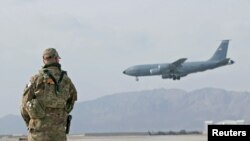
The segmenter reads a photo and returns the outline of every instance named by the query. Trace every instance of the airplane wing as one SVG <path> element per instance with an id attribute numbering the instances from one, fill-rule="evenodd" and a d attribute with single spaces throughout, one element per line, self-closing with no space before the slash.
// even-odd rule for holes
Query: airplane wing
<path id="1" fill-rule="evenodd" d="M 182 58 L 180 59 L 179 59 L 176 61 L 170 64 L 169 67 L 170 70 L 174 70 L 187 60 L 187 58 Z"/>
<path id="2" fill-rule="evenodd" d="M 178 70 L 176 69 L 181 66 L 187 59 L 188 58 L 183 58 L 176 60 L 176 61 L 169 64 L 168 67 L 164 68 L 163 72 L 162 70 L 164 76 L 165 73 L 166 74 L 170 73 L 174 73 Z"/>
<path id="3" fill-rule="evenodd" d="M 178 67 L 179 67 L 188 59 L 186 58 L 181 58 L 174 62 L 169 64 L 167 68 L 166 67 L 162 74 L 162 78 L 169 78 L 180 79 L 180 76 L 178 70 L 177 71 Z"/>

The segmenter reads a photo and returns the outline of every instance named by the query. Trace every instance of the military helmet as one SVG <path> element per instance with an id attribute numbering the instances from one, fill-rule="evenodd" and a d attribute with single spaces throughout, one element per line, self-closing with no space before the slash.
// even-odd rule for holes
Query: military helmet
<path id="1" fill-rule="evenodd" d="M 61 58 L 55 48 L 48 48 L 44 50 L 43 54 L 43 58 L 52 58 L 53 57 L 61 59 Z"/>

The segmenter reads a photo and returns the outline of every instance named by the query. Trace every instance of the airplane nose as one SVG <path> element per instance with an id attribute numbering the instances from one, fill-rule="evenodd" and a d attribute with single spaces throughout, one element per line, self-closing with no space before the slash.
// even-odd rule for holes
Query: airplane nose
<path id="1" fill-rule="evenodd" d="M 126 71 L 124 69 L 123 74 L 126 74 Z"/>

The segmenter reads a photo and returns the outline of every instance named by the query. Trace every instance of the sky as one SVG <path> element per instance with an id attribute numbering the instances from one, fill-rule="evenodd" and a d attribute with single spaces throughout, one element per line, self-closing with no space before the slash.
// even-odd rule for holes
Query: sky
<path id="1" fill-rule="evenodd" d="M 0 58 L 1 62 L 0 77 L 1 92 L 0 97 L 0 117 L 9 114 L 20 115 L 19 108 L 24 88 L 32 75 L 36 74 L 43 64 L 42 55 L 43 50 L 50 47 L 56 48 L 61 58 L 62 69 L 67 71 L 78 91 L 78 102 L 92 100 L 107 95 L 125 92 L 157 89 L 161 88 L 170 89 L 182 89 L 190 91 L 207 87 L 221 88 L 232 91 L 250 91 L 249 83 L 250 69 L 249 57 L 250 49 L 249 45 L 250 29 L 250 2 L 246 0 L 136 0 L 76 0 L 72 1 L 66 0 L 1 0 L 0 5 Z M 190 61 L 202 61 L 211 57 L 223 39 L 231 39 L 227 56 L 236 62 L 235 64 L 200 73 L 191 74 L 178 81 L 167 79 L 161 79 L 161 76 L 143 77 L 137 83 L 134 77 L 123 75 L 122 71 L 130 66 L 139 64 L 168 63 L 186 57 Z"/>

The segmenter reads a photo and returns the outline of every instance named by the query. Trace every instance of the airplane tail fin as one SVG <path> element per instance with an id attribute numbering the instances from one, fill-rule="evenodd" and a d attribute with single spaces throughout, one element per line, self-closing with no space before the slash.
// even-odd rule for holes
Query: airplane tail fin
<path id="1" fill-rule="evenodd" d="M 226 58 L 227 54 L 228 47 L 229 41 L 230 40 L 222 40 L 221 44 L 219 46 L 216 51 L 213 55 L 209 60 L 210 61 L 220 61 Z"/>

